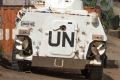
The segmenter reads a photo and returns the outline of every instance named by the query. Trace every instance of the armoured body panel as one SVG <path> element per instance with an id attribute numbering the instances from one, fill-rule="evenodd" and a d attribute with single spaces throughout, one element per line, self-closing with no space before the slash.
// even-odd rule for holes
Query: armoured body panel
<path id="1" fill-rule="evenodd" d="M 83 10 L 80 10 L 77 14 L 76 11 L 75 11 L 63 13 L 57 12 L 53 12 L 38 10 L 34 10 L 33 8 L 33 10 L 26 12 L 26 13 L 21 20 L 17 25 L 17 35 L 26 35 L 30 37 L 32 41 L 33 56 L 37 56 L 37 55 L 41 56 L 50 57 L 60 57 L 65 58 L 86 59 L 86 57 L 88 50 L 89 44 L 96 38 L 97 40 L 97 38 L 103 41 L 106 41 L 107 39 L 101 24 L 99 19 L 97 16 L 97 25 L 93 25 L 94 16 L 93 14 L 95 13 L 88 14 L 87 11 Z M 23 30 L 23 31 L 25 30 L 30 31 L 26 34 L 22 33 L 19 32 Z M 77 51 L 79 54 L 77 57 L 75 54 Z M 83 14 L 83 12 L 85 13 L 87 14 Z M 63 26 L 63 30 L 62 28 Z M 32 58 L 31 59 L 32 61 Z"/>

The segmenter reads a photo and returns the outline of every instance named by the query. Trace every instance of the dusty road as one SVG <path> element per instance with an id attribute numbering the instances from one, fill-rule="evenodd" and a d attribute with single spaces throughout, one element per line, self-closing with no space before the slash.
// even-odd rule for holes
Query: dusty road
<path id="1" fill-rule="evenodd" d="M 41 72 L 41 71 L 38 73 L 37 73 L 29 72 L 31 73 L 19 72 L 8 69 L 6 69 L 0 66 L 0 80 L 86 80 L 88 79 L 84 79 L 84 77 L 76 75 L 70 74 L 63 74 L 59 73 L 45 72 Z M 103 80 L 120 80 L 120 68 L 112 68 L 110 69 L 104 69 Z"/>
<path id="2" fill-rule="evenodd" d="M 82 77 L 76 75 L 70 74 L 66 74 L 62 73 L 64 74 L 58 73 L 48 72 L 41 70 L 40 70 L 39 74 L 37 70 L 37 73 L 30 72 L 28 73 L 23 72 L 19 72 L 8 69 L 6 69 L 0 66 L 0 80 L 87 80 Z"/>
<path id="3" fill-rule="evenodd" d="M 120 68 L 113 68 L 109 69 L 104 69 L 104 74 L 103 78 L 105 78 L 102 80 L 120 80 Z"/>

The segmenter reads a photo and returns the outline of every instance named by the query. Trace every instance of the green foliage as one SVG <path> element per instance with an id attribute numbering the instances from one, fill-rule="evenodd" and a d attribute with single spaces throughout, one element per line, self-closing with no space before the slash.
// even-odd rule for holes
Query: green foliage
<path id="1" fill-rule="evenodd" d="M 95 7 L 96 7 L 97 0 L 83 0 L 84 6 Z"/>
<path id="2" fill-rule="evenodd" d="M 100 8 L 104 11 L 108 11 L 112 8 L 111 7 L 109 2 L 105 0 L 101 0 L 100 4 Z"/>
<path id="3" fill-rule="evenodd" d="M 114 15 L 112 7 L 110 2 L 108 1 L 110 0 L 83 0 L 84 6 L 86 6 L 96 8 L 94 7 L 99 6 L 101 8 L 102 12 L 101 16 L 103 17 L 101 19 L 103 20 L 101 20 L 103 25 L 104 25 L 105 28 L 109 28 L 107 27 L 111 25 L 111 23 L 110 23 L 112 18 L 113 18 Z"/>
<path id="4" fill-rule="evenodd" d="M 111 28 L 115 30 L 117 30 L 119 28 L 119 24 L 120 20 L 119 19 L 119 15 L 115 15 L 110 21 L 111 25 L 112 25 Z"/>
<path id="5" fill-rule="evenodd" d="M 84 7 L 85 6 L 93 7 L 93 8 L 97 6 L 98 6 L 104 11 L 109 11 L 111 9 L 111 5 L 109 1 L 107 0 L 83 0 Z"/>
<path id="6" fill-rule="evenodd" d="M 102 15 L 101 16 L 103 17 L 101 18 L 102 20 L 101 19 L 102 23 L 105 27 L 107 29 L 111 27 L 111 20 L 114 16 L 113 9 L 111 8 L 107 11 L 102 11 Z"/>

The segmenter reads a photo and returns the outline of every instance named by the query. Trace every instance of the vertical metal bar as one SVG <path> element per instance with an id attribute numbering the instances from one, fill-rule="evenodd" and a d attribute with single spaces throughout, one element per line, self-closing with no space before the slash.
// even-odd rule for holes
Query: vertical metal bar
<path id="1" fill-rule="evenodd" d="M 0 40 L 3 40 L 3 29 L 0 29 Z"/>

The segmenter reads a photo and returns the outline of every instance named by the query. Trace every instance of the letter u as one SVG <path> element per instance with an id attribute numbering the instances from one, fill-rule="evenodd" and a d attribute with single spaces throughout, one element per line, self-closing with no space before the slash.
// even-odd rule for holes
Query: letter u
<path id="1" fill-rule="evenodd" d="M 49 31 L 49 41 L 48 42 L 50 46 L 55 46 L 55 47 L 60 45 L 60 39 L 61 33 L 59 31 L 57 34 L 57 42 L 56 43 L 52 42 L 52 31 Z"/>

